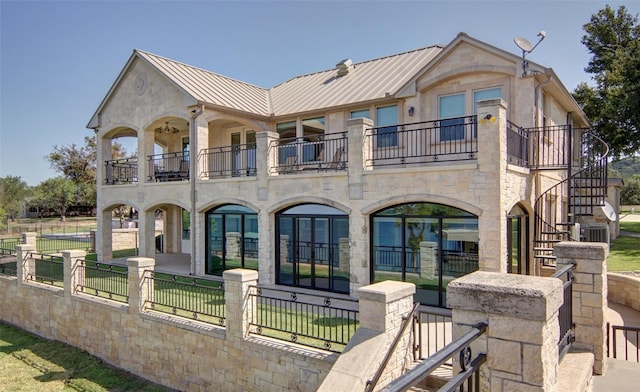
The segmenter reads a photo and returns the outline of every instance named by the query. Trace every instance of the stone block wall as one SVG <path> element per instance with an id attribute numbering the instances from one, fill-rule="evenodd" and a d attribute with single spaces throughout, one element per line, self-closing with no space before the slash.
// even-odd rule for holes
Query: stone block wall
<path id="1" fill-rule="evenodd" d="M 613 273 L 607 273 L 608 301 L 626 306 L 636 310 L 640 312 L 640 278 L 635 276 Z"/>

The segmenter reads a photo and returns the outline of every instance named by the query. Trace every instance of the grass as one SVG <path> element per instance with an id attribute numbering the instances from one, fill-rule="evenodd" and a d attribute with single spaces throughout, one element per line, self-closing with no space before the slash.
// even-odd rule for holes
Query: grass
<path id="1" fill-rule="evenodd" d="M 62 343 L 43 339 L 19 329 L 0 323 L 0 392 L 61 391 L 83 391 L 88 392 L 111 391 L 115 392 L 124 391 L 134 391 L 157 392 L 169 390 L 121 370 L 112 367 L 86 352 Z"/>
<path id="2" fill-rule="evenodd" d="M 607 260 L 607 267 L 609 272 L 630 271 L 640 271 L 640 238 L 628 236 L 620 236 L 611 243 L 609 256 Z M 626 231 L 640 233 L 640 222 L 620 222 L 620 231 Z"/>

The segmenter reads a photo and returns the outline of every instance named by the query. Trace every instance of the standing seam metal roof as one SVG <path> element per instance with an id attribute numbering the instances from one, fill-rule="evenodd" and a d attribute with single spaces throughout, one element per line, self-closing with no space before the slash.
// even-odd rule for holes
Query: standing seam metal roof
<path id="1" fill-rule="evenodd" d="M 271 113 L 281 116 L 385 98 L 389 94 L 394 94 L 434 58 L 443 48 L 438 45 L 415 50 L 354 64 L 346 75 L 338 77 L 336 68 L 293 78 L 268 90 L 189 65 L 139 50 L 135 52 L 155 67 L 197 101 L 268 117 Z"/>

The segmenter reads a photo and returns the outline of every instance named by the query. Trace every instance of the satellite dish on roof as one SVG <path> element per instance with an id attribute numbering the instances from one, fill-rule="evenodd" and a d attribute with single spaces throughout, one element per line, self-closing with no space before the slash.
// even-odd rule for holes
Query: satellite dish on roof
<path id="1" fill-rule="evenodd" d="M 531 52 L 533 48 L 530 42 L 526 39 L 522 37 L 518 37 L 514 38 L 514 40 L 515 44 L 524 52 Z"/>
<path id="2" fill-rule="evenodd" d="M 545 39 L 546 35 L 546 31 L 541 31 L 536 35 L 540 38 L 536 44 L 532 46 L 532 44 L 526 39 L 522 37 L 517 37 L 513 39 L 515 43 L 522 51 L 522 68 L 523 70 L 522 77 L 526 77 L 528 73 L 528 62 L 526 59 L 526 55 L 531 52 Z"/>
<path id="3" fill-rule="evenodd" d="M 617 214 L 615 210 L 611 204 L 605 201 L 603 206 L 601 206 L 602 211 L 607 218 L 611 221 L 616 221 L 617 219 Z"/>

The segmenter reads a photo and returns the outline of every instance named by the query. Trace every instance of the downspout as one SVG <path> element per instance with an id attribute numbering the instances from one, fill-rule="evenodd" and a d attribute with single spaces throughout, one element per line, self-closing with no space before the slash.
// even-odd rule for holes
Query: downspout
<path id="1" fill-rule="evenodd" d="M 191 259 L 190 274 L 192 275 L 196 275 L 195 263 L 197 234 L 195 220 L 197 195 L 196 191 L 197 163 L 197 151 L 193 151 L 197 148 L 198 143 L 197 136 L 196 120 L 204 111 L 204 105 L 201 105 L 199 109 L 194 109 L 191 111 L 190 132 L 190 138 L 189 142 L 190 146 L 190 155 L 189 159 L 190 165 L 190 174 L 189 178 L 190 184 L 190 204 L 191 202 L 190 222 Z"/>

